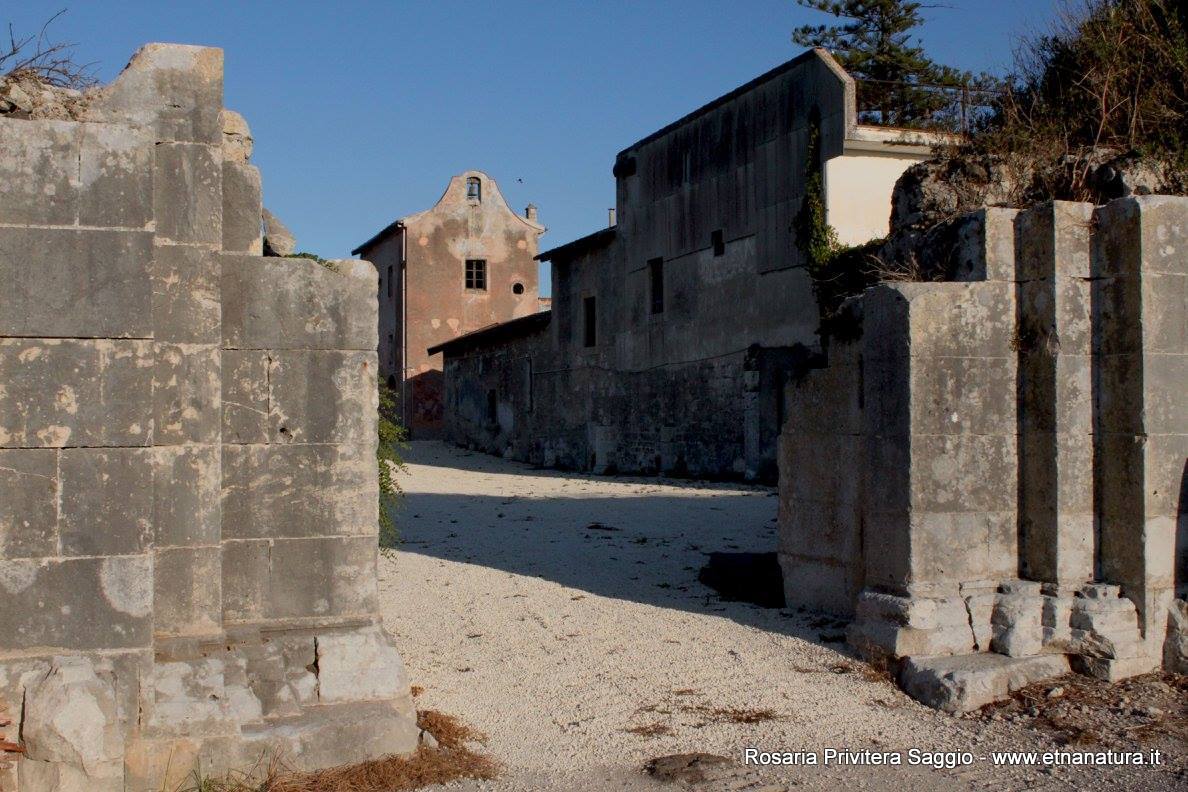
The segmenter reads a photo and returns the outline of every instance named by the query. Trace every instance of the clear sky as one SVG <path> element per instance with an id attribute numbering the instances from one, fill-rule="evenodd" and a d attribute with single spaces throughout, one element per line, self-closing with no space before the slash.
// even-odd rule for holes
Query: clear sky
<path id="1" fill-rule="evenodd" d="M 265 203 L 293 229 L 301 249 L 339 258 L 397 217 L 430 207 L 440 197 L 450 176 L 473 167 L 493 176 L 516 212 L 535 202 L 548 231 L 541 244 L 551 248 L 604 226 L 614 200 L 613 159 L 619 149 L 799 53 L 789 36 L 796 25 L 829 19 L 786 0 L 550 0 L 425 0 L 418 2 L 207 0 L 8 0 L 0 4 L 0 22 L 12 22 L 17 32 L 32 32 L 64 5 L 70 10 L 51 27 L 52 38 L 76 42 L 78 59 L 96 63 L 101 81 L 113 79 L 141 43 L 156 41 L 214 45 L 225 49 L 225 105 L 244 114 L 256 138 L 253 162 L 263 170 Z M 1018 37 L 1045 28 L 1056 0 L 942 0 L 942 6 L 924 10 L 923 45 L 936 59 L 965 69 L 999 71 L 1008 64 Z"/>

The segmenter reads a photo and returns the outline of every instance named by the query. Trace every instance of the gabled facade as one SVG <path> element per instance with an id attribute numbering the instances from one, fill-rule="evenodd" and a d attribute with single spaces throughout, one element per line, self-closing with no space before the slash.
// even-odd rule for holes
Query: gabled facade
<path id="1" fill-rule="evenodd" d="M 510 210 L 495 181 L 483 171 L 467 171 L 452 178 L 440 200 L 430 209 L 399 219 L 354 250 L 354 254 L 373 262 L 379 273 L 379 361 L 381 378 L 399 393 L 404 424 L 417 439 L 440 437 L 442 425 L 442 356 L 429 354 L 426 349 L 478 329 L 538 311 L 538 239 L 545 229 L 536 222 L 536 208 L 529 205 L 523 217 Z"/>

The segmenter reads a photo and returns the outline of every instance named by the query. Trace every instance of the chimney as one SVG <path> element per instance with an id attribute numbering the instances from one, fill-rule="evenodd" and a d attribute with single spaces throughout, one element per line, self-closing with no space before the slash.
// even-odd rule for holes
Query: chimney
<path id="1" fill-rule="evenodd" d="M 537 209 L 536 205 L 532 204 L 528 204 L 525 210 L 525 216 L 529 221 L 536 222 L 537 220 Z"/>
<path id="2" fill-rule="evenodd" d="M 608 227 L 614 227 L 617 223 L 616 212 L 616 208 L 608 208 Z"/>

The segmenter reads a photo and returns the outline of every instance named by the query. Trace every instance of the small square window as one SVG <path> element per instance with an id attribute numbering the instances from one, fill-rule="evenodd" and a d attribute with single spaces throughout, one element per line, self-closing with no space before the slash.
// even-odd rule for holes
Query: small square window
<path id="1" fill-rule="evenodd" d="M 481 180 L 477 177 L 467 177 L 467 198 L 472 200 L 481 201 Z"/>
<path id="2" fill-rule="evenodd" d="M 725 249 L 725 245 L 723 231 L 720 229 L 712 232 L 711 237 L 711 243 L 713 250 L 713 254 L 715 257 L 724 255 Z"/>
<path id="3" fill-rule="evenodd" d="M 487 290 L 487 264 L 486 260 L 480 259 L 467 259 L 465 262 L 465 288 L 475 290 Z"/>

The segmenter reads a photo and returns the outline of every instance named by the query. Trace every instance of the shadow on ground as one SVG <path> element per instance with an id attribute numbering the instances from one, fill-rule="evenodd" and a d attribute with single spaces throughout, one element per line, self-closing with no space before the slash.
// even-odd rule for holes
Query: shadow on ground
<path id="1" fill-rule="evenodd" d="M 539 469 L 434 443 L 414 443 L 409 459 L 415 466 L 406 483 L 406 494 L 394 516 L 403 541 L 399 550 L 544 579 L 599 596 L 719 616 L 761 629 L 792 635 L 845 652 L 842 622 L 815 614 L 728 600 L 698 579 L 711 554 L 725 554 L 726 568 L 745 571 L 748 566 L 729 562 L 775 551 L 777 539 L 775 490 L 765 487 L 648 478 L 599 476 Z M 729 597 L 738 597 L 738 581 L 722 581 L 711 574 L 706 578 Z"/>

